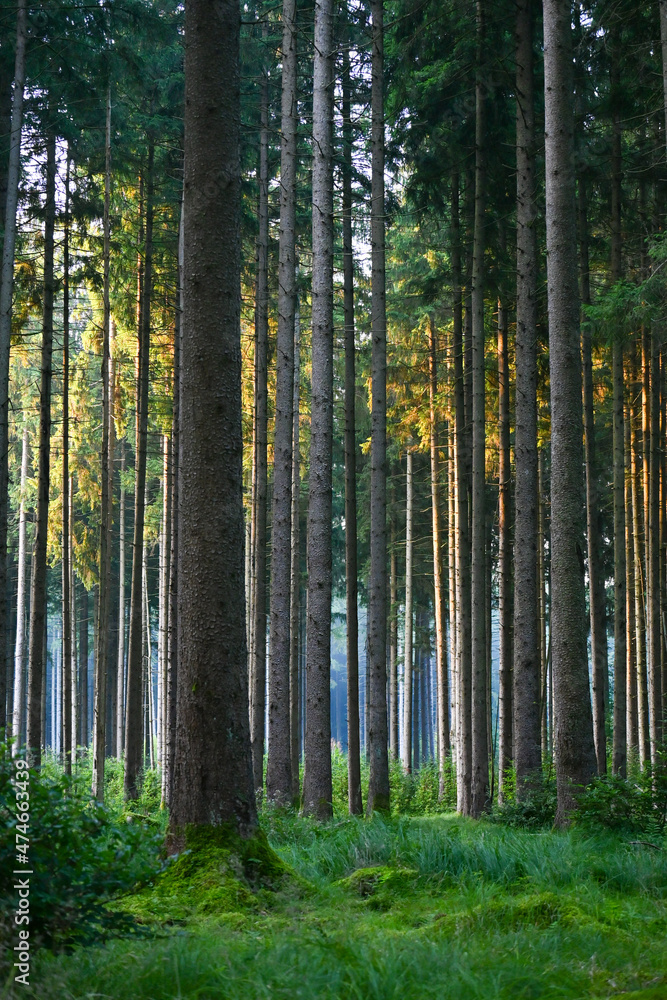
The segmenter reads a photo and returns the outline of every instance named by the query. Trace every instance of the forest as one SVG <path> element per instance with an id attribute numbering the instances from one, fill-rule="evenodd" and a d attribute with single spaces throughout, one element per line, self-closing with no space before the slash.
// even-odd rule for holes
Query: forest
<path id="1" fill-rule="evenodd" d="M 262 997 L 338 1000 L 667 999 L 667 0 L 252 0 L 13 0 L 0 8 L 0 998 L 48 1000 L 251 1000 Z"/>

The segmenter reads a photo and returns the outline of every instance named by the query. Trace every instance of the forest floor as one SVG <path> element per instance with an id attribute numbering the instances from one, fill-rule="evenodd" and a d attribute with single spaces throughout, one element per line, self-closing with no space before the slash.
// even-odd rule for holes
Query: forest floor
<path id="1" fill-rule="evenodd" d="M 13 995 L 38 1000 L 177 1000 L 263 1000 L 267 998 L 334 1000 L 491 1000 L 505 998 L 667 1000 L 667 852 L 612 835 L 592 836 L 579 832 L 528 832 L 485 821 L 475 823 L 449 815 L 369 821 L 346 819 L 322 826 L 277 812 L 264 812 L 263 827 L 289 873 L 271 887 L 246 884 L 237 865 L 211 863 L 192 880 L 172 881 L 169 893 L 155 885 L 119 902 L 144 921 L 145 934 L 75 949 L 69 954 L 37 953 L 29 986 Z"/>

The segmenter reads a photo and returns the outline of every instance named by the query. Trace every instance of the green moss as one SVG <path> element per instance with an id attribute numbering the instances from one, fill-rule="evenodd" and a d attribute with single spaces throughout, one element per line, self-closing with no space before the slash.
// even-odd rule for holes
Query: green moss
<path id="1" fill-rule="evenodd" d="M 375 866 L 358 869 L 345 878 L 337 881 L 335 884 L 347 890 L 352 891 L 363 897 L 368 897 L 381 893 L 386 896 L 399 896 L 414 887 L 416 881 L 419 877 L 419 872 L 415 869 L 402 867 L 380 866 Z"/>

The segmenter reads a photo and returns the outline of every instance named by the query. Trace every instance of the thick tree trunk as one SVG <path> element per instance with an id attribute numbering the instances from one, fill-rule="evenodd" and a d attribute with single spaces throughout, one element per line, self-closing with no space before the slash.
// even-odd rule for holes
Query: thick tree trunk
<path id="1" fill-rule="evenodd" d="M 28 473 L 29 453 L 29 436 L 27 424 L 24 424 L 22 443 L 21 482 L 21 499 L 20 504 L 17 561 L 18 565 L 15 655 L 14 664 L 13 715 L 12 733 L 15 739 L 14 753 L 18 753 L 25 745 L 25 711 L 26 695 L 25 648 L 26 600 L 27 596 L 26 577 L 26 559 L 27 549 L 26 542 L 27 512 L 25 494 Z"/>
<path id="2" fill-rule="evenodd" d="M 541 721 L 546 735 L 546 676 L 542 679 L 540 648 L 538 519 L 539 515 L 537 427 L 537 254 L 535 184 L 535 139 L 533 31 L 534 0 L 521 0 L 517 8 L 516 33 L 516 77 L 517 99 L 516 114 L 517 158 L 517 288 L 516 323 L 515 538 L 521 540 L 515 551 L 513 698 L 514 702 L 514 756 L 519 800 L 540 774 L 542 752 Z"/>
<path id="3" fill-rule="evenodd" d="M 62 508 L 61 557 L 62 579 L 62 641 L 64 766 L 66 774 L 71 775 L 73 732 L 72 694 L 76 687 L 72 685 L 71 663 L 72 659 L 70 541 L 69 412 L 69 196 L 70 162 L 68 153 L 67 159 L 65 193 L 65 216 L 63 240 L 63 314 L 62 429 Z"/>
<path id="4" fill-rule="evenodd" d="M 572 42 L 569 4 L 561 0 L 544 0 L 546 174 L 548 294 L 552 436 L 551 501 L 551 643 L 554 685 L 554 739 L 558 801 L 556 823 L 565 824 L 574 805 L 578 789 L 589 782 L 596 767 L 589 688 L 585 620 L 583 525 L 584 494 L 582 476 L 582 398 L 577 269 L 572 249 L 576 244 L 572 86 Z"/>
<path id="5" fill-rule="evenodd" d="M 296 267 L 295 244 L 297 145 L 297 0 L 283 0 L 283 17 L 281 135 L 281 159 L 278 312 L 274 446 L 270 622 L 269 707 L 269 760 L 267 774 L 267 792 L 270 798 L 285 802 L 291 801 L 294 794 L 290 738 L 290 672 L 291 529 L 293 454 L 294 339 L 296 292 Z"/>
<path id="6" fill-rule="evenodd" d="M 350 815 L 361 814 L 363 810 L 361 790 L 360 759 L 357 581 L 357 532 L 355 412 L 356 394 L 355 360 L 354 285 L 354 271 L 352 221 L 352 164 L 353 138 L 351 118 L 351 85 L 349 44 L 343 49 L 343 67 L 342 82 L 343 148 L 342 193 L 345 360 L 345 525 L 347 656 L 347 730 L 348 752 L 348 803 Z"/>
<path id="7" fill-rule="evenodd" d="M 181 436 L 179 490 L 178 720 L 170 825 L 174 834 L 189 824 L 230 824 L 243 836 L 251 835 L 257 827 L 249 730 L 244 593 L 240 316 L 240 176 L 239 7 L 228 0 L 191 0 L 186 9 L 185 87 L 184 330 L 181 363 Z M 211 73 L 212 66 L 223 67 L 223 72 Z"/>
<path id="8" fill-rule="evenodd" d="M 320 819 L 330 818 L 332 811 L 330 688 L 332 465 L 333 419 L 333 131 L 334 70 L 333 0 L 316 0 L 314 22 L 312 211 L 312 361 L 311 432 L 307 550 L 308 556 L 307 651 L 305 762 L 303 811 Z"/>
<path id="9" fill-rule="evenodd" d="M 435 635 L 436 641 L 436 676 L 438 769 L 441 783 L 446 760 L 450 754 L 449 731 L 449 685 L 445 617 L 446 612 L 445 579 L 442 560 L 443 542 L 440 496 L 440 449 L 437 403 L 438 376 L 437 371 L 437 333 L 431 316 L 429 323 L 429 412 L 433 562 Z"/>
<path id="10" fill-rule="evenodd" d="M 451 261 L 454 296 L 453 325 L 454 384 L 455 405 L 457 526 L 457 569 L 456 573 L 457 639 L 458 706 L 457 721 L 457 811 L 465 815 L 471 812 L 472 738 L 471 729 L 471 616 L 469 502 L 469 456 L 467 426 L 465 407 L 465 378 L 462 307 L 462 281 L 459 213 L 459 177 L 455 174 L 452 180 L 452 204 Z"/>
<path id="11" fill-rule="evenodd" d="M 498 728 L 499 732 L 498 767 L 498 799 L 502 803 L 513 759 L 512 730 L 512 562 L 511 523 L 510 402 L 507 311 L 499 299 L 498 306 L 498 372 L 499 394 L 499 496 L 498 519 L 498 609 L 499 631 L 499 681 Z"/>
<path id="12" fill-rule="evenodd" d="M 413 508 L 413 454 L 408 450 L 406 458 L 407 475 L 406 480 L 406 536 L 405 559 L 405 618 L 403 651 L 404 649 L 404 679 L 403 688 L 404 696 L 402 761 L 405 772 L 410 774 L 412 769 L 413 673 Z"/>
<path id="13" fill-rule="evenodd" d="M 252 624 L 252 650 L 251 673 L 253 680 L 252 700 L 253 710 L 251 736 L 255 789 L 262 789 L 266 695 L 266 533 L 268 482 L 267 463 L 267 433 L 268 411 L 267 382 L 268 329 L 269 181 L 268 151 L 269 139 L 269 91 L 268 70 L 265 66 L 262 76 L 260 103 L 260 147 L 256 292 L 255 311 L 255 451 L 253 464 L 255 469 L 252 553 L 253 561 L 252 579 L 254 586 L 251 602 Z M 284 668 L 277 677 L 273 672 L 269 677 L 269 697 L 267 791 L 270 800 L 289 801 L 291 797 L 291 774 L 289 744 L 289 679 Z M 269 24 L 265 21 L 263 27 L 263 39 L 265 44 Z"/>
<path id="14" fill-rule="evenodd" d="M 371 231 L 371 374 L 372 378 L 371 437 L 370 564 L 368 630 L 370 678 L 370 717 L 369 722 L 370 770 L 367 810 L 369 816 L 375 810 L 388 812 L 390 793 L 389 781 L 386 680 L 387 596 L 386 482 L 386 340 L 384 168 L 384 67 L 383 0 L 371 0 L 372 40 L 371 144 L 372 150 Z"/>
<path id="15" fill-rule="evenodd" d="M 46 188 L 44 242 L 44 273 L 42 331 L 37 503 L 31 590 L 28 673 L 27 747 L 33 766 L 39 767 L 41 762 L 41 749 L 45 736 L 41 722 L 42 683 L 45 663 L 43 638 L 46 625 L 46 607 L 47 545 L 49 498 L 53 324 L 54 284 L 54 237 L 56 202 L 56 136 L 51 122 L 46 141 Z"/>
<path id="16" fill-rule="evenodd" d="M 477 0 L 477 30 L 478 60 L 476 73 L 475 194 L 472 282 L 472 521 L 471 544 L 472 718 L 472 768 L 471 815 L 478 816 L 489 806 L 489 756 L 487 711 L 485 538 L 486 532 L 485 493 L 485 384 L 484 359 L 484 279 L 486 158 L 485 85 L 481 65 L 485 40 L 485 32 L 483 0 Z"/>
<path id="17" fill-rule="evenodd" d="M 142 573 L 144 541 L 147 429 L 148 425 L 149 350 L 150 346 L 153 242 L 154 147 L 152 140 L 149 145 L 146 181 L 145 240 L 137 351 L 134 531 L 133 538 L 126 695 L 124 792 L 126 799 L 135 799 L 139 793 L 138 785 L 143 760 L 142 739 Z"/>
<path id="18" fill-rule="evenodd" d="M 109 88 L 107 95 L 106 134 L 105 148 L 106 154 L 104 207 L 103 292 L 103 325 L 101 374 L 102 384 L 101 506 L 99 564 L 99 593 L 95 666 L 95 689 L 93 731 L 93 763 L 92 792 L 98 801 L 104 801 L 104 780 L 106 745 L 109 606 L 110 602 L 113 481 L 112 385 L 111 372 L 109 278 L 110 270 L 110 219 L 111 96 Z"/>

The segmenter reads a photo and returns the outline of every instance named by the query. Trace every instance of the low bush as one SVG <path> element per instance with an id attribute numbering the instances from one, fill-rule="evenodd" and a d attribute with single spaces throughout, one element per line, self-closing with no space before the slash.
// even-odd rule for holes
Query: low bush
<path id="1" fill-rule="evenodd" d="M 64 775 L 17 769 L 8 744 L 0 744 L 0 926 L 0 939 L 9 940 L 14 934 L 14 918 L 18 900 L 15 870 L 29 869 L 30 944 L 59 948 L 76 941 L 89 942 L 118 929 L 128 930 L 132 923 L 126 915 L 108 910 L 105 904 L 132 889 L 159 868 L 158 854 L 161 835 L 141 821 L 132 820 L 101 805 Z M 17 791 L 15 780 L 17 773 L 27 778 L 28 804 L 26 864 L 20 861 L 25 856 L 17 851 L 17 831 L 22 814 L 17 812 Z"/>

